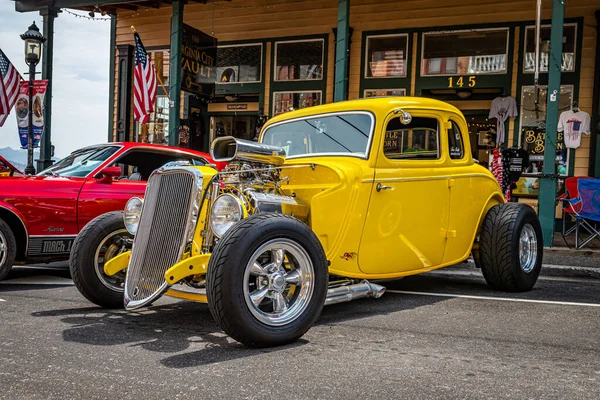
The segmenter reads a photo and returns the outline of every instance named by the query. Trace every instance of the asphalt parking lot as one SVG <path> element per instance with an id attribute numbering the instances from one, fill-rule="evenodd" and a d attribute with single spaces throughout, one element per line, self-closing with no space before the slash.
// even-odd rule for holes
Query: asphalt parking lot
<path id="1" fill-rule="evenodd" d="M 246 348 L 225 336 L 214 322 L 206 306 L 164 298 L 140 312 L 108 311 L 95 307 L 80 295 L 64 270 L 41 268 L 17 268 L 0 287 L 0 399 L 131 399 L 197 398 L 216 399 L 370 399 L 429 398 L 600 399 L 600 280 L 569 278 L 542 277 L 533 291 L 523 294 L 506 294 L 489 290 L 477 271 L 447 269 L 386 284 L 388 291 L 382 298 L 327 306 L 318 323 L 299 342 L 285 347 L 259 350 Z"/>

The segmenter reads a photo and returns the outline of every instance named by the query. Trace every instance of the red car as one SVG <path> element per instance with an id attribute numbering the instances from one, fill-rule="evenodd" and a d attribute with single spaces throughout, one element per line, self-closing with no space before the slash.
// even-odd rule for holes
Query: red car
<path id="1" fill-rule="evenodd" d="M 185 149 L 157 145 L 123 142 L 114 142 L 79 149 L 50 167 L 34 176 L 21 176 L 17 171 L 0 175 L 0 280 L 6 276 L 14 264 L 49 262 L 68 259 L 73 241 L 81 229 L 94 218 L 108 212 L 123 209 L 127 200 L 135 196 L 143 196 L 150 172 L 169 162 L 180 161 L 200 165 L 213 164 L 219 171 L 225 164 L 214 162 L 208 154 Z"/>

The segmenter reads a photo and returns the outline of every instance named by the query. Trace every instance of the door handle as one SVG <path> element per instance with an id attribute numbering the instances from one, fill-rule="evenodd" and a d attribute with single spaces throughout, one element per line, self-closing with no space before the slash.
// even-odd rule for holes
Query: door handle
<path id="1" fill-rule="evenodd" d="M 380 192 L 381 190 L 385 190 L 392 189 L 393 191 L 393 187 L 389 186 L 382 185 L 381 183 L 378 183 L 376 187 L 377 192 Z"/>

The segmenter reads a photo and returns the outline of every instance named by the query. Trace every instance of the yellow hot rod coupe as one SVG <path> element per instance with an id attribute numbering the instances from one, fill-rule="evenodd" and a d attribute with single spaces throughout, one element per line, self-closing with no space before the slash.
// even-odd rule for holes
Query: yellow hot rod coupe
<path id="1" fill-rule="evenodd" d="M 384 281 L 426 272 L 466 260 L 471 253 L 489 285 L 498 290 L 525 291 L 533 287 L 540 273 L 543 249 L 541 228 L 535 211 L 527 205 L 505 202 L 493 174 L 473 161 L 465 119 L 458 109 L 444 102 L 422 98 L 400 97 L 349 101 L 302 109 L 274 117 L 263 126 L 258 143 L 224 136 L 211 143 L 212 159 L 229 163 L 221 173 L 210 167 L 168 163 L 152 173 L 143 199 L 131 198 L 123 212 L 109 213 L 95 219 L 82 230 L 72 248 L 70 269 L 76 286 L 85 297 L 99 306 L 135 309 L 150 304 L 164 294 L 188 300 L 207 302 L 213 317 L 228 335 L 249 346 L 275 346 L 299 339 L 318 318 L 323 306 L 365 297 L 381 297 Z M 105 245 L 105 238 L 127 229 L 133 236 L 132 245 Z"/>

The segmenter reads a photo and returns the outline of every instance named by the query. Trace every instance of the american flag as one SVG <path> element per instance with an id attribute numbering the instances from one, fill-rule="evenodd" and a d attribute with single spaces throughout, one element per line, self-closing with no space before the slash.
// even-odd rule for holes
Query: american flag
<path id="1" fill-rule="evenodd" d="M 22 78 L 2 51 L 0 49 L 0 127 L 2 126 L 15 103 L 19 90 L 19 83 Z"/>
<path id="2" fill-rule="evenodd" d="M 388 50 L 386 51 L 372 51 L 370 66 L 373 77 L 379 77 L 404 76 L 404 57 L 403 50 Z"/>
<path id="3" fill-rule="evenodd" d="M 150 115 L 154 109 L 154 103 L 156 98 L 157 88 L 156 70 L 145 49 L 137 32 L 134 33 L 135 40 L 134 71 L 134 119 L 143 125 L 148 122 Z"/>

